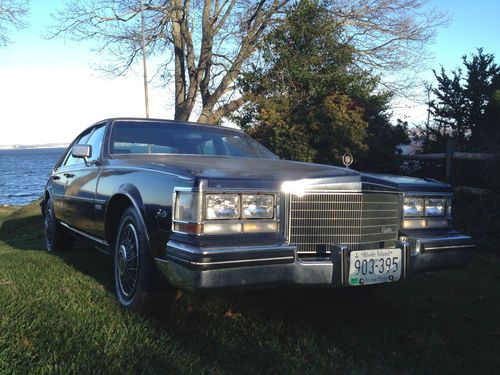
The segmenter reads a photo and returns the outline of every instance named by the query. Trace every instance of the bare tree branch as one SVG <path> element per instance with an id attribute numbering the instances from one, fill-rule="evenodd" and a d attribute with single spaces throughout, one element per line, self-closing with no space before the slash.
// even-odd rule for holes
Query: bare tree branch
<path id="1" fill-rule="evenodd" d="M 20 29 L 26 27 L 27 25 L 25 18 L 28 12 L 28 0 L 0 0 L 0 47 L 4 47 L 11 43 L 11 41 L 8 35 L 12 29 Z"/>
<path id="2" fill-rule="evenodd" d="M 173 78 L 175 97 L 175 119 L 188 120 L 193 114 L 195 107 L 201 112 L 198 121 L 216 121 L 234 109 L 243 99 L 233 97 L 235 82 L 246 69 L 252 69 L 250 63 L 258 60 L 255 56 L 262 38 L 282 22 L 287 11 L 297 0 L 145 0 L 146 41 L 147 53 L 159 60 L 158 71 L 167 83 Z M 402 71 L 417 70 L 426 62 L 426 45 L 432 41 L 436 28 L 444 25 L 450 20 L 447 15 L 428 7 L 428 0 L 318 0 L 330 10 L 344 30 L 343 41 L 353 47 L 356 63 L 360 69 L 369 70 L 376 74 L 397 75 Z M 139 24 L 140 0 L 67 0 L 66 6 L 54 15 L 56 22 L 46 37 L 69 37 L 75 40 L 92 40 L 97 43 L 100 53 L 105 52 L 116 60 L 101 69 L 114 76 L 125 74 L 137 61 L 140 56 L 140 29 Z M 0 4 L 15 1 L 0 0 Z M 2 31 L 0 17 L 0 45 Z M 196 106 L 196 100 L 201 100 L 201 105 Z M 391 86 L 391 82 L 383 81 L 385 85 Z"/>

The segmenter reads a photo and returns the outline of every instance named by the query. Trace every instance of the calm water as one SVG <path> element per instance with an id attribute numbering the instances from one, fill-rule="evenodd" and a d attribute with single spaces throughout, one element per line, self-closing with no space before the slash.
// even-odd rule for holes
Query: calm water
<path id="1" fill-rule="evenodd" d="M 65 149 L 61 148 L 53 148 L 51 149 L 28 149 L 0 150 L 0 205 L 21 205 L 29 203 L 38 198 L 43 194 L 45 185 L 54 165 L 63 153 Z"/>

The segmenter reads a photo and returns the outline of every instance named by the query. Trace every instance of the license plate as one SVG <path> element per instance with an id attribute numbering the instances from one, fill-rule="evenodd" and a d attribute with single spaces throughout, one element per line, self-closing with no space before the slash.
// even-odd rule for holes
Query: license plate
<path id="1" fill-rule="evenodd" d="M 402 264 L 401 249 L 395 248 L 393 249 L 365 250 L 359 251 L 353 251 L 350 253 L 349 272 L 349 276 L 348 281 L 350 285 L 354 286 L 381 283 L 398 281 L 400 279 Z"/>

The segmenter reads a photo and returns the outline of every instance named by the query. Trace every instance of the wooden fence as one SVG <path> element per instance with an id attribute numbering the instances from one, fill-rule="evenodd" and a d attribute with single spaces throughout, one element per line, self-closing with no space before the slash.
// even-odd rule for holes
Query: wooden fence
<path id="1" fill-rule="evenodd" d="M 451 141 L 447 141 L 446 153 L 415 154 L 409 155 L 403 155 L 403 159 L 408 160 L 446 160 L 446 181 L 451 184 L 452 180 L 454 163 L 453 162 L 454 159 L 463 160 L 474 160 L 481 161 L 492 160 L 498 157 L 498 154 L 488 153 L 479 153 L 459 152 L 455 152 L 455 142 Z M 478 188 L 463 186 L 459 186 L 454 189 L 458 191 L 479 195 L 487 194 L 487 190 Z"/>

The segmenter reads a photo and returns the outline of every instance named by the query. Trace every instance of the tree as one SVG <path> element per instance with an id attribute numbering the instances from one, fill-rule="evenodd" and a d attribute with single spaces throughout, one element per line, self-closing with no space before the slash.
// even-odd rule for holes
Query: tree
<path id="1" fill-rule="evenodd" d="M 446 140 L 452 139 L 456 141 L 457 145 L 460 149 L 483 149 L 493 146 L 492 140 L 498 140 L 500 130 L 499 126 L 500 68 L 494 61 L 494 55 L 483 53 L 483 49 L 478 49 L 476 54 L 472 55 L 470 61 L 465 54 L 462 59 L 465 70 L 465 75 L 461 68 L 452 71 L 450 76 L 443 67 L 439 72 L 433 71 L 438 85 L 431 90 L 434 96 L 429 102 L 429 109 L 434 121 L 427 131 L 426 146 L 428 150 L 437 147 L 443 148 Z"/>
<path id="2" fill-rule="evenodd" d="M 224 115 L 241 105 L 243 98 L 234 98 L 234 82 L 244 66 L 255 51 L 266 29 L 278 18 L 280 13 L 287 6 L 288 0 L 255 1 L 217 0 L 194 1 L 188 0 L 151 0 L 144 3 L 146 23 L 146 42 L 149 53 L 160 58 L 159 70 L 167 84 L 173 77 L 175 97 L 175 120 L 188 120 L 194 110 L 197 99 L 201 99 L 201 110 L 199 121 L 215 123 Z M 115 63 L 105 69 L 113 75 L 123 75 L 133 64 L 140 55 L 141 49 L 141 37 L 138 23 L 141 7 L 140 1 L 118 0 L 82 1 L 76 0 L 68 3 L 66 8 L 57 14 L 58 24 L 52 32 L 52 36 L 66 34 L 77 40 L 91 39 L 100 42 L 100 52 L 107 51 L 116 57 Z"/>
<path id="3" fill-rule="evenodd" d="M 396 170 L 400 163 L 395 161 L 397 146 L 407 141 L 406 128 L 401 125 L 394 127 L 390 124 L 387 104 L 390 98 L 389 93 L 376 92 L 378 80 L 354 64 L 354 49 L 341 41 L 343 26 L 336 22 L 336 17 L 325 7 L 314 1 L 304 1 L 289 10 L 283 23 L 265 38 L 262 50 L 266 68 L 245 75 L 239 85 L 250 101 L 234 118 L 247 132 L 283 158 L 296 160 L 311 161 L 328 164 L 338 163 L 343 153 L 350 152 L 355 153 L 356 167 L 372 170 Z"/>
<path id="4" fill-rule="evenodd" d="M 214 123 L 243 105 L 249 98 L 240 95 L 235 84 L 238 78 L 259 66 L 259 47 L 265 35 L 273 30 L 283 22 L 285 11 L 291 6 L 302 1 L 282 0 L 145 0 L 147 52 L 161 60 L 159 66 L 163 78 L 167 83 L 173 78 L 175 101 L 175 119 L 186 120 L 192 116 L 197 104 L 197 100 L 201 100 L 198 121 Z M 343 27 L 342 43 L 351 45 L 358 64 L 378 72 L 391 68 L 399 70 L 413 66 L 416 61 L 414 57 L 423 55 L 426 43 L 432 39 L 436 27 L 446 22 L 446 16 L 434 10 L 423 12 L 428 0 L 391 0 L 366 2 L 358 0 L 345 0 L 331 1 L 323 0 L 322 5 Z M 92 40 L 98 42 L 100 52 L 107 52 L 117 58 L 106 70 L 114 75 L 124 74 L 136 61 L 140 55 L 141 43 L 139 22 L 140 0 L 70 0 L 64 9 L 55 14 L 57 22 L 49 36 L 67 35 L 77 40 Z"/>
<path id="5" fill-rule="evenodd" d="M 4 47 L 11 43 L 11 41 L 9 37 L 9 33 L 12 28 L 17 29 L 22 28 L 26 26 L 24 19 L 28 12 L 28 2 L 21 0 L 0 0 L 0 47 Z"/>

